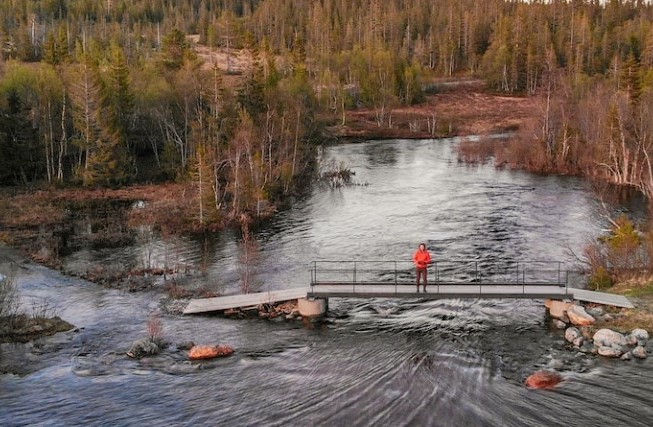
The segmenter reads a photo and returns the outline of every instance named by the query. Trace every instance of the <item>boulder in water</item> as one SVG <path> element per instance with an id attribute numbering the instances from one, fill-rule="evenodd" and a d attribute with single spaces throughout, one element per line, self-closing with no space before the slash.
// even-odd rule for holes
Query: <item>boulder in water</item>
<path id="1" fill-rule="evenodd" d="M 645 346 L 649 339 L 649 335 L 647 331 L 643 329 L 638 328 L 631 331 L 627 338 L 629 344 L 634 345 Z"/>
<path id="2" fill-rule="evenodd" d="M 598 354 L 605 357 L 617 358 L 621 356 L 624 352 L 622 350 L 616 347 L 601 346 L 598 350 Z"/>
<path id="3" fill-rule="evenodd" d="M 196 345 L 191 341 L 186 341 L 188 342 L 183 342 L 178 344 L 177 347 L 178 350 L 189 350 Z"/>
<path id="4" fill-rule="evenodd" d="M 134 342 L 130 350 L 126 353 L 129 357 L 134 358 L 141 358 L 147 356 L 152 356 L 157 354 L 160 352 L 160 348 L 158 344 L 149 338 L 145 338 Z"/>
<path id="5" fill-rule="evenodd" d="M 581 334 L 579 330 L 575 327 L 570 327 L 566 329 L 565 334 L 565 338 L 568 342 L 573 343 L 577 338 L 581 337 Z"/>
<path id="6" fill-rule="evenodd" d="M 646 349 L 642 346 L 636 346 L 632 351 L 632 355 L 637 358 L 642 359 L 648 358 L 647 357 L 647 353 Z"/>
<path id="7" fill-rule="evenodd" d="M 558 329 L 565 329 L 566 327 L 566 323 L 561 320 L 557 319 L 553 319 L 553 325 Z"/>
<path id="8" fill-rule="evenodd" d="M 550 371 L 538 371 L 531 375 L 526 379 L 525 384 L 528 388 L 535 389 L 548 389 L 554 387 L 561 382 L 563 378 L 558 373 Z"/>
<path id="9" fill-rule="evenodd" d="M 602 347 L 604 346 L 608 347 L 615 346 L 623 346 L 627 345 L 627 341 L 625 336 L 615 331 L 605 328 L 604 328 L 597 331 L 593 336 L 594 345 L 598 347 Z"/>
<path id="10" fill-rule="evenodd" d="M 566 314 L 567 309 L 572 305 L 571 303 L 555 300 L 545 300 L 545 306 L 549 309 L 549 313 L 552 318 L 558 319 L 564 322 L 568 322 L 568 318 Z"/>
<path id="11" fill-rule="evenodd" d="M 569 318 L 571 323 L 577 326 L 586 326 L 594 324 L 596 322 L 595 318 L 588 314 L 582 306 L 578 305 L 573 305 L 568 308 L 566 313 Z"/>
<path id="12" fill-rule="evenodd" d="M 225 356 L 231 355 L 235 351 L 232 347 L 225 345 L 210 346 L 204 345 L 196 345 L 190 349 L 189 354 L 189 360 L 195 360 L 208 359 Z"/>

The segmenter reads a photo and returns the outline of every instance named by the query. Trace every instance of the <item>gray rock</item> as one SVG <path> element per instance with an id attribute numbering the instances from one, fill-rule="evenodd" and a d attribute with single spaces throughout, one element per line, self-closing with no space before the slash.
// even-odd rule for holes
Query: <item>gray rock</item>
<path id="1" fill-rule="evenodd" d="M 609 347 L 614 345 L 623 346 L 627 345 L 627 341 L 625 336 L 615 331 L 605 328 L 599 330 L 593 335 L 594 346 L 601 347 L 605 346 Z"/>
<path id="2" fill-rule="evenodd" d="M 649 335 L 647 331 L 643 329 L 638 328 L 633 330 L 628 336 L 628 340 L 631 345 L 635 345 L 636 344 L 640 346 L 645 346 L 649 339 Z"/>
<path id="3" fill-rule="evenodd" d="M 573 344 L 575 347 L 579 347 L 583 345 L 584 342 L 584 338 L 581 336 L 573 340 Z"/>
<path id="4" fill-rule="evenodd" d="M 177 349 L 181 350 L 185 350 L 187 351 L 191 349 L 191 348 L 195 346 L 195 343 L 191 341 L 189 341 L 180 343 L 177 345 Z"/>
<path id="5" fill-rule="evenodd" d="M 642 359 L 648 358 L 647 357 L 647 353 L 646 349 L 642 346 L 636 346 L 632 351 L 632 355 L 637 358 Z"/>
<path id="6" fill-rule="evenodd" d="M 604 322 L 612 322 L 614 320 L 614 316 L 608 313 L 602 316 L 603 323 Z"/>
<path id="7" fill-rule="evenodd" d="M 583 343 L 583 344 L 579 349 L 580 352 L 587 354 L 596 354 L 597 350 L 591 342 L 586 342 Z"/>
<path id="8" fill-rule="evenodd" d="M 626 352 L 621 356 L 621 360 L 628 361 L 626 360 L 631 360 L 632 356 L 632 353 L 630 352 Z"/>
<path id="9" fill-rule="evenodd" d="M 581 337 L 581 334 L 579 330 L 575 327 L 570 327 L 565 330 L 565 338 L 568 342 L 573 343 L 577 338 Z"/>
<path id="10" fill-rule="evenodd" d="M 552 322 L 554 326 L 558 329 L 564 329 L 566 328 L 566 324 L 562 321 L 558 319 L 553 319 Z"/>
<path id="11" fill-rule="evenodd" d="M 598 354 L 605 357 L 617 358 L 621 356 L 623 352 L 616 348 L 612 347 L 604 346 L 602 346 L 598 348 Z"/>
<path id="12" fill-rule="evenodd" d="M 159 346 L 149 338 L 144 338 L 133 343 L 131 348 L 127 353 L 128 356 L 134 358 L 140 358 L 145 356 L 149 356 L 159 354 L 160 350 Z"/>
<path id="13" fill-rule="evenodd" d="M 596 318 L 603 316 L 605 314 L 605 310 L 601 307 L 594 307 L 586 309 L 587 313 Z"/>

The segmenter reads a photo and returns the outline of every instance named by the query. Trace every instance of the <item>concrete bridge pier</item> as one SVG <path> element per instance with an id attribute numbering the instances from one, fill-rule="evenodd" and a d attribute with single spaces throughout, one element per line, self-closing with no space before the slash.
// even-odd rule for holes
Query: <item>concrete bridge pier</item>
<path id="1" fill-rule="evenodd" d="M 301 316 L 311 318 L 320 317 L 325 315 L 328 308 L 328 298 L 318 298 L 308 297 L 306 298 L 298 298 L 297 303 L 298 310 Z"/>

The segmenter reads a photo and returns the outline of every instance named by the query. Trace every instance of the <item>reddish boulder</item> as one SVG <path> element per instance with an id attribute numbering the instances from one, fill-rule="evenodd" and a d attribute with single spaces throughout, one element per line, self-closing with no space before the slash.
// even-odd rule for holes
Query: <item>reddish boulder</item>
<path id="1" fill-rule="evenodd" d="M 566 313 L 568 309 L 573 304 L 566 302 L 555 300 L 549 300 L 551 299 L 545 301 L 545 306 L 549 309 L 549 313 L 551 317 L 567 322 L 569 320 Z"/>
<path id="2" fill-rule="evenodd" d="M 235 351 L 232 347 L 225 345 L 210 346 L 202 345 L 196 345 L 190 349 L 189 354 L 189 359 L 194 360 L 209 359 L 218 357 L 231 355 Z"/>
<path id="3" fill-rule="evenodd" d="M 555 372 L 547 371 L 538 371 L 531 375 L 526 379 L 525 384 L 528 388 L 535 389 L 548 389 L 554 387 L 561 382 L 563 378 L 559 374 Z"/>
<path id="4" fill-rule="evenodd" d="M 594 324 L 596 320 L 592 316 L 588 314 L 582 306 L 577 305 L 573 305 L 568 308 L 566 313 L 570 320 L 573 325 L 580 326 L 588 326 Z"/>

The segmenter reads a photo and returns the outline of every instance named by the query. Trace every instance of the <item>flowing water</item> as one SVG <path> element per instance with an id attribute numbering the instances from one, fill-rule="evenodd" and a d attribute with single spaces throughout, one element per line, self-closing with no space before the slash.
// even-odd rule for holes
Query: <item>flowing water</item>
<path id="1" fill-rule="evenodd" d="M 28 344 L 2 345 L 0 359 L 13 361 L 16 374 L 0 375 L 0 426 L 29 425 L 235 425 L 432 426 L 611 425 L 650 425 L 653 418 L 653 364 L 650 360 L 626 362 L 579 354 L 566 347 L 562 332 L 548 328 L 542 301 L 514 300 L 361 300 L 331 299 L 329 317 L 322 323 L 227 319 L 218 317 L 162 315 L 164 337 L 171 342 L 226 343 L 238 349 L 233 357 L 200 363 L 185 361 L 185 352 L 171 349 L 154 358 L 131 360 L 124 355 L 131 343 L 145 335 L 148 314 L 157 310 L 163 294 L 158 289 L 137 293 L 108 289 L 23 261 L 16 274 L 23 301 L 46 300 L 64 318 L 81 329 Z M 323 162 L 342 162 L 354 171 L 357 185 L 337 189 L 317 188 L 256 233 L 261 246 L 258 278 L 263 290 L 307 286 L 312 259 L 409 259 L 419 242 L 425 241 L 436 258 L 483 261 L 544 259 L 573 262 L 569 250 L 577 251 L 605 226 L 598 203 L 582 180 L 539 176 L 457 163 L 454 140 L 381 141 L 326 148 Z M 68 272 L 86 268 L 90 262 L 106 265 L 199 265 L 203 274 L 190 280 L 227 292 L 237 292 L 237 237 L 228 232 L 206 239 L 160 239 L 141 229 L 140 239 L 127 249 L 81 250 L 64 259 Z M 539 369 L 553 369 L 565 376 L 562 385 L 551 391 L 527 390 L 522 384 L 527 375 Z"/>

